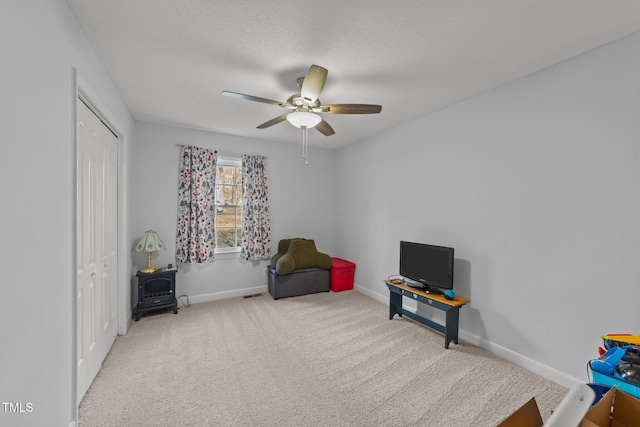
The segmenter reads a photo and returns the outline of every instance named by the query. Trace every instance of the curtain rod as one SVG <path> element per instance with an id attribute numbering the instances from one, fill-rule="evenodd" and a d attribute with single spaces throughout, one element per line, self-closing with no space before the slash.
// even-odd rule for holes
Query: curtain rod
<path id="1" fill-rule="evenodd" d="M 234 156 L 241 156 L 243 155 L 239 153 L 229 152 L 214 150 L 214 151 L 217 155 L 218 153 L 223 155 Z M 200 147 L 192 145 L 184 144 L 176 144 L 176 146 L 181 147 L 187 147 L 189 146 L 199 148 L 206 148 L 204 147 Z M 268 157 L 264 156 L 262 156 L 266 159 Z"/>
<path id="2" fill-rule="evenodd" d="M 175 145 L 182 148 L 183 147 L 189 147 L 202 148 L 206 148 L 204 147 L 200 147 L 191 145 L 183 144 L 177 144 Z M 216 150 L 214 150 L 214 153 L 218 153 L 218 151 Z"/>

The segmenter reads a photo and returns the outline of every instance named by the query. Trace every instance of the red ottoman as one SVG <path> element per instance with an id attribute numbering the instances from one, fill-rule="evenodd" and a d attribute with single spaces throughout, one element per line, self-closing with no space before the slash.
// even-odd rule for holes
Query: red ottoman
<path id="1" fill-rule="evenodd" d="M 339 292 L 353 289 L 355 267 L 354 263 L 338 258 L 332 258 L 332 267 L 330 271 L 330 289 L 334 292 Z"/>

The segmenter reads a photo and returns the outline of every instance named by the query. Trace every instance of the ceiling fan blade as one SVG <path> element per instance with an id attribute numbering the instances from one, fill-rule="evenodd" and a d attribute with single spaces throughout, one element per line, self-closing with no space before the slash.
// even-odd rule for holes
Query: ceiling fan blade
<path id="1" fill-rule="evenodd" d="M 289 113 L 286 113 L 266 122 L 262 124 L 257 127 L 259 129 L 264 129 L 279 123 L 286 120 L 286 118 Z"/>
<path id="2" fill-rule="evenodd" d="M 290 108 L 286 103 L 265 98 L 258 97 L 234 92 L 224 91 L 221 94 L 231 97 L 247 100 L 270 104 L 275 105 L 286 108 Z"/>
<path id="3" fill-rule="evenodd" d="M 335 134 L 335 132 L 333 128 L 323 119 L 315 126 L 315 128 L 326 136 L 331 136 L 331 135 Z"/>
<path id="4" fill-rule="evenodd" d="M 336 114 L 364 114 L 381 113 L 382 105 L 362 104 L 330 104 L 328 105 L 322 105 L 313 110 L 325 113 Z"/>
<path id="5" fill-rule="evenodd" d="M 327 69 L 317 65 L 311 65 L 303 81 L 301 88 L 301 95 L 303 99 L 308 99 L 312 103 L 317 100 L 322 90 L 326 80 L 328 72 Z"/>

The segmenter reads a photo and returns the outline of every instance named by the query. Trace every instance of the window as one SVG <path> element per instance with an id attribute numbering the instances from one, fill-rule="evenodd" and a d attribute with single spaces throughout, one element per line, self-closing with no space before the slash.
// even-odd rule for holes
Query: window
<path id="1" fill-rule="evenodd" d="M 181 152 L 178 193 L 178 211 L 176 239 L 176 261 L 183 263 L 198 263 L 213 262 L 215 254 L 230 254 L 229 259 L 240 254 L 246 260 L 257 260 L 270 258 L 271 237 L 268 204 L 268 194 L 265 157 L 258 155 L 234 155 L 218 156 L 216 151 L 205 148 L 182 145 Z"/>
<path id="2" fill-rule="evenodd" d="M 215 253 L 231 253 L 240 252 L 242 241 L 242 166 L 240 158 L 226 157 L 218 156 L 215 187 L 215 240 L 216 246 Z"/>

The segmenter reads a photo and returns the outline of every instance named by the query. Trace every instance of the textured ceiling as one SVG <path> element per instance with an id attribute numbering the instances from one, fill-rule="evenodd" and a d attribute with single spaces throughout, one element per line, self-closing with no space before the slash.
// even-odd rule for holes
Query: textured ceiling
<path id="1" fill-rule="evenodd" d="M 337 133 L 329 138 L 316 131 L 310 133 L 310 144 L 334 148 L 371 136 L 623 37 L 640 30 L 640 0 L 395 0 L 278 0 L 66 0 L 136 119 L 256 138 L 299 143 L 302 131 L 284 122 L 263 130 L 255 127 L 288 111 L 276 106 L 221 96 L 224 89 L 281 101 L 298 91 L 295 78 L 303 76 L 312 63 L 329 69 L 327 81 L 320 98 L 324 104 L 347 103 L 382 104 L 382 113 L 369 115 L 322 114 Z"/>

